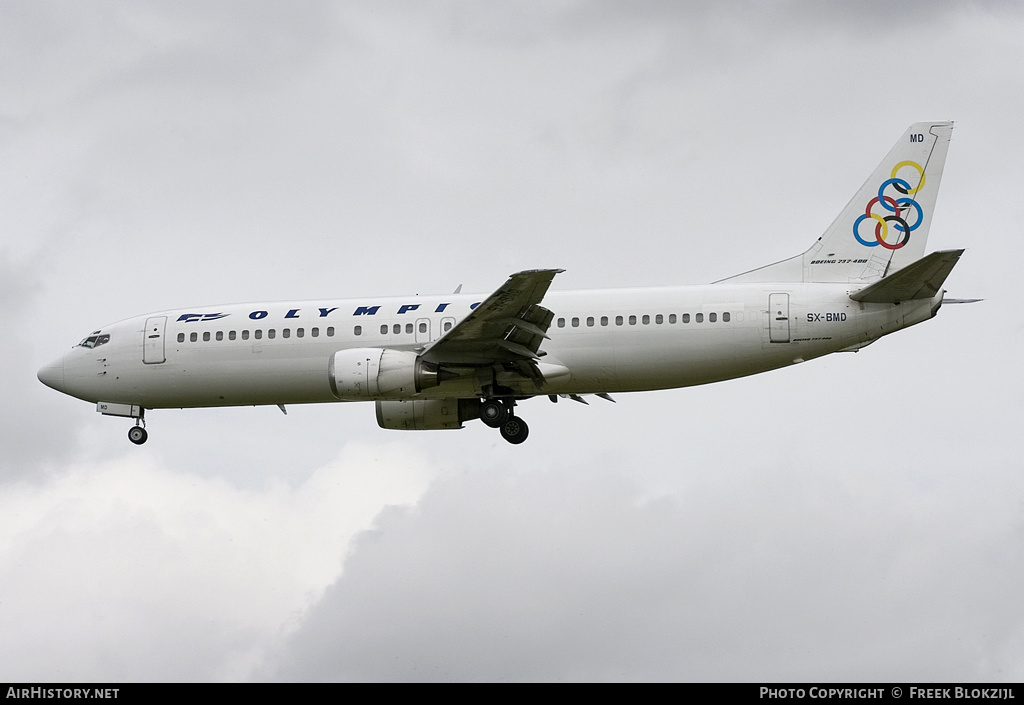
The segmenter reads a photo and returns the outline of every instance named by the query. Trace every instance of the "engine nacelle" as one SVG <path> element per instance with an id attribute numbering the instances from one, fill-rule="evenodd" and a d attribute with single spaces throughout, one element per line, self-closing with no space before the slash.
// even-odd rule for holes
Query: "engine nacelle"
<path id="1" fill-rule="evenodd" d="M 377 421 L 379 426 L 386 429 L 403 430 L 426 430 L 461 429 L 463 421 L 479 418 L 480 399 L 453 399 L 444 399 L 377 401 L 376 406 Z"/>
<path id="2" fill-rule="evenodd" d="M 339 399 L 361 400 L 377 398 L 410 396 L 425 389 L 436 386 L 439 382 L 438 365 L 422 361 L 415 352 L 378 348 L 356 348 L 336 352 L 330 359 L 328 373 L 332 392 Z"/>

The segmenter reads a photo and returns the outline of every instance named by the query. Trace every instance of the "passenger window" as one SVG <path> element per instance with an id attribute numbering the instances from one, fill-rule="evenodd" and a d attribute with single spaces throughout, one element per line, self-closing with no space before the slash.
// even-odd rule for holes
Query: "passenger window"
<path id="1" fill-rule="evenodd" d="M 730 322 L 731 317 L 729 312 L 725 312 L 722 314 L 722 318 L 723 322 Z"/>
<path id="2" fill-rule="evenodd" d="M 290 338 L 291 330 L 286 328 L 287 329 L 283 329 L 282 334 L 283 338 Z"/>
<path id="3" fill-rule="evenodd" d="M 661 314 L 657 314 L 655 318 L 656 325 L 657 324 L 663 324 L 664 320 L 663 315 Z"/>
<path id="4" fill-rule="evenodd" d="M 670 314 L 668 318 L 670 324 L 675 324 L 677 321 L 676 314 Z"/>
<path id="5" fill-rule="evenodd" d="M 565 326 L 565 319 L 560 317 L 557 321 L 557 327 L 562 328 L 566 327 Z"/>
<path id="6" fill-rule="evenodd" d="M 300 328 L 296 330 L 296 335 L 299 339 L 304 337 L 304 328 Z"/>
<path id="7" fill-rule="evenodd" d="M 197 342 L 198 338 L 198 334 L 194 332 L 190 334 L 190 342 Z"/>
<path id="8" fill-rule="evenodd" d="M 182 344 L 185 340 L 185 334 L 180 332 L 177 336 L 177 342 Z"/>
<path id="9" fill-rule="evenodd" d="M 335 331 L 334 327 L 328 327 L 326 330 L 326 336 L 328 337 L 332 337 L 335 335 Z"/>
<path id="10" fill-rule="evenodd" d="M 215 336 L 217 341 L 223 341 L 224 337 L 224 335 L 223 331 L 217 331 Z"/>
<path id="11" fill-rule="evenodd" d="M 362 332 L 362 328 L 359 324 L 354 327 L 354 335 L 359 336 L 360 336 Z"/>
<path id="12" fill-rule="evenodd" d="M 254 331 L 254 338 L 258 340 L 262 339 L 263 333 L 262 329 L 258 329 Z"/>
<path id="13" fill-rule="evenodd" d="M 203 333 L 203 338 L 204 342 L 209 342 L 211 338 L 210 331 L 209 333 L 208 331 Z"/>
<path id="14" fill-rule="evenodd" d="M 619 326 L 623 325 L 623 318 L 620 314 L 619 316 L 616 316 L 615 322 L 617 326 Z"/>
<path id="15" fill-rule="evenodd" d="M 427 325 L 425 322 L 421 322 L 420 324 L 419 322 L 419 333 L 423 333 L 427 332 Z"/>
<path id="16" fill-rule="evenodd" d="M 579 322 L 580 322 L 578 317 L 573 317 L 571 321 L 572 328 L 573 327 L 579 327 Z"/>
<path id="17" fill-rule="evenodd" d="M 630 315 L 629 318 L 629 325 L 636 325 L 637 321 L 637 317 L 634 315 Z"/>
<path id="18" fill-rule="evenodd" d="M 595 325 L 595 321 L 594 317 L 588 317 L 587 320 L 587 325 L 588 327 L 592 327 Z"/>
<path id="19" fill-rule="evenodd" d="M 386 324 L 382 324 L 384 325 L 381 325 L 380 330 L 381 335 L 386 335 L 388 332 L 388 327 Z"/>
<path id="20" fill-rule="evenodd" d="M 269 329 L 268 332 L 268 339 L 274 339 L 276 336 L 276 330 L 274 329 Z"/>
<path id="21" fill-rule="evenodd" d="M 699 323 L 703 322 L 703 313 L 697 313 L 695 316 L 695 322 Z"/>
<path id="22" fill-rule="evenodd" d="M 686 313 L 685 313 L 683 314 L 682 315 L 682 323 L 686 324 L 690 323 L 690 314 Z"/>
<path id="23" fill-rule="evenodd" d="M 648 315 L 643 315 L 642 319 L 642 323 L 645 325 L 649 325 L 650 323 L 650 316 Z"/>
<path id="24" fill-rule="evenodd" d="M 606 326 L 609 324 L 609 320 L 607 316 L 602 316 L 601 319 L 601 324 L 602 326 Z"/>
<path id="25" fill-rule="evenodd" d="M 248 330 L 243 330 L 241 334 L 242 341 L 243 340 L 248 340 L 250 335 Z"/>
<path id="26" fill-rule="evenodd" d="M 405 331 L 408 335 L 409 334 L 413 333 L 413 324 L 408 322 L 405 326 Z"/>
<path id="27" fill-rule="evenodd" d="M 448 321 L 444 323 L 444 331 L 446 332 L 450 330 L 453 326 L 452 322 Z"/>
<path id="28" fill-rule="evenodd" d="M 319 337 L 319 332 L 320 332 L 318 327 L 315 327 L 311 329 L 311 337 L 315 337 L 313 338 Z"/>
<path id="29" fill-rule="evenodd" d="M 233 331 L 229 331 L 228 336 L 229 340 L 234 341 L 236 338 L 236 331 L 232 330 Z"/>
<path id="30" fill-rule="evenodd" d="M 393 334 L 397 334 L 396 335 L 401 333 L 401 324 L 394 324 L 393 327 Z"/>

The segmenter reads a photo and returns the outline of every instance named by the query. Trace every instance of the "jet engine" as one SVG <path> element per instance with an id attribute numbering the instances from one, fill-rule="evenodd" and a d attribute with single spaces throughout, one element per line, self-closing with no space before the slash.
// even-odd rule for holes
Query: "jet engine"
<path id="1" fill-rule="evenodd" d="M 332 392 L 338 399 L 361 400 L 383 397 L 396 397 L 411 396 L 425 389 L 437 386 L 440 382 L 438 365 L 421 360 L 415 352 L 378 348 L 358 348 L 338 351 L 330 359 L 328 373 Z"/>
<path id="2" fill-rule="evenodd" d="M 479 418 L 480 399 L 451 399 L 402 400 L 376 401 L 376 413 L 378 425 L 384 429 L 407 430 L 425 430 L 458 429 L 462 428 L 462 422 Z"/>

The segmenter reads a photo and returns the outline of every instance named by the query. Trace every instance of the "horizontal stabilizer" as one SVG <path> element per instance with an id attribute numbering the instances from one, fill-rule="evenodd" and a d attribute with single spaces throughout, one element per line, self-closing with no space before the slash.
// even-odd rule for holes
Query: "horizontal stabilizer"
<path id="1" fill-rule="evenodd" d="M 853 300 L 868 303 L 894 303 L 918 299 L 933 298 L 941 289 L 942 285 L 964 251 L 964 249 L 935 252 L 850 295 Z"/>

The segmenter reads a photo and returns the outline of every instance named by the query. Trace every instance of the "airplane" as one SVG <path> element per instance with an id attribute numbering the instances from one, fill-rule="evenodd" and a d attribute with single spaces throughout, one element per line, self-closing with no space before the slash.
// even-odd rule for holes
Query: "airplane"
<path id="1" fill-rule="evenodd" d="M 953 125 L 950 121 L 912 124 L 824 233 L 802 254 L 706 285 L 565 291 L 548 289 L 561 269 L 538 269 L 514 273 L 491 295 L 454 293 L 445 295 L 221 305 L 149 313 L 94 330 L 75 347 L 37 372 L 40 382 L 58 391 L 95 404 L 101 414 L 136 420 L 127 435 L 135 445 L 146 442 L 145 411 L 154 409 L 265 405 L 285 405 L 345 401 L 373 401 L 381 428 L 405 430 L 456 429 L 477 418 L 514 445 L 525 441 L 530 429 L 518 412 L 519 403 L 538 396 L 585 401 L 584 394 L 612 400 L 611 393 L 677 388 L 721 381 L 777 369 L 836 352 L 857 351 L 884 336 L 934 317 L 943 304 L 974 301 L 944 299 L 943 284 L 964 250 L 924 252 Z"/>

